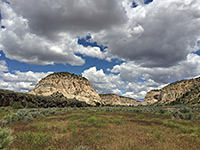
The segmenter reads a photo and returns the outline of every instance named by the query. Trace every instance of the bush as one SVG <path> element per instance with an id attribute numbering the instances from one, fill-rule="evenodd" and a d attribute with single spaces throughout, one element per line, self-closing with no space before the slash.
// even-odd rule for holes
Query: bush
<path id="1" fill-rule="evenodd" d="M 176 110 L 172 112 L 172 115 L 173 119 L 183 119 L 190 120 L 195 118 L 195 116 L 191 108 L 187 107 L 183 107 L 185 108 L 181 108 Z"/>
<path id="2" fill-rule="evenodd" d="M 37 105 L 32 103 L 33 102 L 28 102 L 28 108 L 37 108 Z"/>
<path id="3" fill-rule="evenodd" d="M 11 106 L 15 109 L 20 109 L 24 108 L 22 104 L 20 103 L 22 102 L 15 101 L 11 103 Z"/>
<path id="4" fill-rule="evenodd" d="M 11 134 L 12 134 L 12 131 L 10 129 L 6 128 L 2 129 L 0 129 L 0 149 L 5 149 L 6 148 L 13 142 L 14 138 Z"/>
<path id="5" fill-rule="evenodd" d="M 11 122 L 17 122 L 19 119 L 17 115 L 15 114 L 13 114 L 9 117 L 11 118 Z"/>
<path id="6" fill-rule="evenodd" d="M 187 113 L 184 115 L 184 119 L 189 120 L 193 119 L 194 118 L 194 114 L 192 113 Z"/>
<path id="7" fill-rule="evenodd" d="M 192 111 L 191 108 L 185 107 L 178 110 L 182 113 L 190 113 Z"/>
<path id="8" fill-rule="evenodd" d="M 0 127 L 5 127 L 8 122 L 5 120 L 0 120 Z"/>
<path id="9" fill-rule="evenodd" d="M 24 121 L 32 121 L 33 119 L 32 115 L 30 114 L 28 114 L 28 115 L 24 117 Z"/>

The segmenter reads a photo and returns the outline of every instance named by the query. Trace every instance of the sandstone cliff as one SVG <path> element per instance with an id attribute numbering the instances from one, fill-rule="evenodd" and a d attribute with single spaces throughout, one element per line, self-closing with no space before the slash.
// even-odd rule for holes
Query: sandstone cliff
<path id="1" fill-rule="evenodd" d="M 187 93 L 189 94 L 192 91 L 200 86 L 200 77 L 198 78 L 187 80 L 178 81 L 170 84 L 159 90 L 155 90 L 149 91 L 146 95 L 144 100 L 143 105 L 156 104 L 162 104 L 160 105 L 172 103 L 174 101 L 175 101 L 180 98 Z M 187 99 L 187 103 L 188 103 L 193 100 L 193 97 L 196 97 L 196 94 L 192 94 L 194 95 L 189 98 L 191 99 Z M 183 99 L 181 103 L 185 103 Z M 186 99 L 185 100 L 186 102 Z"/>
<path id="2" fill-rule="evenodd" d="M 161 90 L 152 90 L 148 92 L 145 97 L 143 102 L 140 104 L 145 105 L 151 105 L 158 102 L 159 100 L 160 102 L 160 96 Z"/>
<path id="3" fill-rule="evenodd" d="M 136 106 L 140 104 L 141 103 L 131 98 L 120 96 L 119 96 L 115 94 L 100 94 L 100 96 L 105 105 L 113 105 L 128 106 Z"/>
<path id="4" fill-rule="evenodd" d="M 95 91 L 93 87 L 87 79 L 83 77 L 76 75 L 64 72 L 59 72 L 61 73 L 54 73 L 49 75 L 43 79 L 39 81 L 40 82 L 36 85 L 34 89 L 28 92 L 28 94 L 38 95 L 49 96 L 57 94 L 55 93 L 60 93 L 62 94 L 69 99 L 76 99 L 81 101 L 85 101 L 86 103 L 91 105 L 102 104 L 101 98 L 100 98 L 99 94 Z"/>
<path id="5" fill-rule="evenodd" d="M 171 102 L 172 106 L 174 104 L 200 104 L 200 86 L 199 86 L 195 88 L 190 91 L 189 91 L 184 94 L 179 98 L 178 97 L 175 101 Z"/>

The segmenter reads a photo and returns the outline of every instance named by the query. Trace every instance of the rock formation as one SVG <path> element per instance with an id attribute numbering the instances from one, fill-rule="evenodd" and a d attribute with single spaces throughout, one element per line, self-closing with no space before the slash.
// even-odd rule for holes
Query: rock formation
<path id="1" fill-rule="evenodd" d="M 131 98 L 120 96 L 119 96 L 115 94 L 100 94 L 100 96 L 102 100 L 105 105 L 113 105 L 117 106 L 115 105 L 126 106 L 136 106 L 140 104 L 141 103 Z"/>
<path id="2" fill-rule="evenodd" d="M 88 104 L 93 105 L 101 105 L 102 103 L 101 99 L 98 93 L 95 91 L 93 87 L 87 79 L 83 77 L 76 75 L 64 72 L 59 72 L 61 73 L 54 73 L 49 75 L 43 79 L 39 81 L 39 82 L 35 87 L 34 89 L 28 92 L 28 94 L 38 95 L 49 96 L 54 95 L 60 93 L 69 99 L 76 99 L 80 101 L 84 101 Z"/>
<path id="3" fill-rule="evenodd" d="M 197 87 L 189 91 L 184 94 L 179 98 L 178 97 L 175 101 L 171 102 L 172 106 L 174 104 L 200 104 L 200 86 Z"/>
<path id="4" fill-rule="evenodd" d="M 200 86 L 200 77 L 198 78 L 187 80 L 178 81 L 170 84 L 159 90 L 155 90 L 149 91 L 146 95 L 144 100 L 143 105 L 156 104 L 154 103 L 163 105 L 168 104 L 174 101 L 175 101 L 180 98 L 185 94 L 189 92 L 194 90 L 195 89 Z M 189 99 L 186 101 L 191 101 L 192 99 L 193 98 Z M 184 103 L 183 101 L 182 103 Z"/>
<path id="5" fill-rule="evenodd" d="M 160 100 L 160 96 L 161 90 L 152 90 L 148 92 L 145 97 L 143 102 L 140 104 L 145 105 L 150 105 L 155 103 L 159 101 Z"/>

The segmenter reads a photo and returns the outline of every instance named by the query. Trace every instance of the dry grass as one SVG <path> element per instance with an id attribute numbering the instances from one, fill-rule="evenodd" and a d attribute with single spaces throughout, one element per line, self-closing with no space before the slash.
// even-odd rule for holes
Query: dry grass
<path id="1" fill-rule="evenodd" d="M 196 120 L 196 121 L 191 120 L 187 121 L 173 120 L 166 116 L 156 115 L 144 113 L 130 112 L 123 112 L 119 111 L 113 112 L 103 112 L 99 111 L 95 112 L 91 112 L 86 110 L 78 110 L 38 119 L 31 122 L 18 122 L 8 125 L 9 128 L 13 129 L 13 133 L 16 139 L 9 149 L 14 148 L 21 150 L 41 150 L 45 149 L 48 150 L 170 150 L 193 150 L 200 149 L 200 121 Z"/>

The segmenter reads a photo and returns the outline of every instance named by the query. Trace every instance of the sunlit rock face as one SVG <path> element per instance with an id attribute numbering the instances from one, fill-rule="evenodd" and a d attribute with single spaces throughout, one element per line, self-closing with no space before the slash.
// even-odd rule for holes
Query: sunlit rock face
<path id="1" fill-rule="evenodd" d="M 153 103 L 160 104 L 167 104 L 172 102 L 184 96 L 190 95 L 190 99 L 187 99 L 187 102 L 191 101 L 195 98 L 196 94 L 193 94 L 195 89 L 200 89 L 197 87 L 200 87 L 200 77 L 198 78 L 187 80 L 178 81 L 170 84 L 159 90 L 155 90 L 149 91 L 146 95 L 144 100 L 144 104 L 155 104 Z M 186 99 L 183 98 L 181 103 L 185 103 Z M 187 93 L 189 94 L 186 94 Z"/>
<path id="2" fill-rule="evenodd" d="M 62 94 L 66 97 L 70 99 L 76 99 L 81 101 L 85 101 L 87 103 L 91 105 L 99 105 L 103 104 L 99 95 L 95 90 L 88 80 L 86 78 L 73 74 L 72 74 L 65 72 L 61 72 L 59 73 L 55 73 L 51 74 L 39 81 L 39 82 L 35 87 L 34 89 L 28 92 L 28 94 L 38 95 L 49 96 L 53 95 L 58 92 Z"/>
<path id="3" fill-rule="evenodd" d="M 134 99 L 126 97 L 115 95 L 117 94 L 100 94 L 100 96 L 104 104 L 107 105 L 123 106 L 136 106 L 140 104 L 140 102 L 139 102 Z"/>

